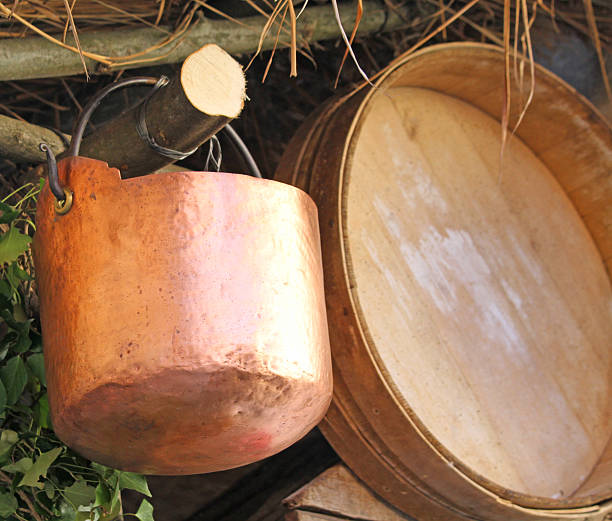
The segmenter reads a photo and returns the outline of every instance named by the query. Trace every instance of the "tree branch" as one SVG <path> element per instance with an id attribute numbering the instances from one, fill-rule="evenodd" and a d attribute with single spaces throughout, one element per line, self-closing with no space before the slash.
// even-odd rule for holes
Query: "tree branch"
<path id="1" fill-rule="evenodd" d="M 85 58 L 88 69 L 95 72 L 109 72 L 113 70 L 180 62 L 206 42 L 214 42 L 231 54 L 251 53 L 257 50 L 261 31 L 265 20 L 261 15 L 241 19 L 241 25 L 227 20 L 213 20 L 205 18 L 191 26 L 183 35 L 169 43 L 160 47 L 160 32 L 152 28 L 118 29 L 83 32 L 80 37 L 81 46 L 86 53 L 106 56 L 112 65 L 103 64 L 90 58 Z M 74 75 L 82 72 L 82 64 L 79 54 L 39 37 L 3 39 L 0 49 L 0 81 Z M 308 6 L 298 21 L 297 28 L 298 45 L 308 42 L 336 38 L 340 33 L 331 6 Z M 397 11 L 391 10 L 378 0 L 364 1 L 364 16 L 359 27 L 358 36 L 375 32 L 393 30 L 405 24 L 404 20 L 416 14 L 415 9 L 404 8 Z M 349 4 L 339 8 L 343 26 L 352 27 L 355 19 L 355 7 Z M 274 37 L 268 37 L 263 44 L 263 50 L 270 49 L 274 46 Z M 119 57 L 145 53 L 130 61 L 122 61 Z"/>
<path id="2" fill-rule="evenodd" d="M 18 162 L 39 162 L 44 161 L 45 155 L 37 146 L 42 142 L 47 143 L 56 155 L 60 154 L 65 148 L 65 143 L 57 133 L 46 128 L 17 120 L 8 116 L 0 115 L 0 157 L 12 160 Z"/>
<path id="3" fill-rule="evenodd" d="M 246 83 L 241 66 L 229 55 L 216 45 L 209 44 L 190 55 L 185 61 L 176 77 L 166 86 L 154 92 L 148 100 L 145 113 L 146 126 L 150 136 L 158 145 L 178 151 L 190 151 L 202 144 L 241 112 L 246 95 Z M 109 166 L 119 168 L 124 178 L 148 174 L 174 161 L 151 149 L 136 130 L 141 108 L 139 104 L 97 129 L 84 139 L 79 155 L 108 162 Z M 66 144 L 52 131 L 0 115 L 0 155 L 18 161 L 40 162 L 46 159 L 38 147 L 39 143 L 47 142 L 57 157 L 63 153 Z"/>
<path id="4" fill-rule="evenodd" d="M 17 39 L 4 39 L 0 51 L 0 80 L 61 76 L 81 72 L 81 63 L 78 55 L 38 37 L 28 37 Z M 141 57 L 156 65 L 179 61 L 201 46 L 201 41 L 214 41 L 230 53 L 254 52 L 257 48 L 263 19 L 259 17 L 243 18 L 244 26 L 223 20 L 204 20 L 192 27 L 172 49 L 164 47 Z M 47 142 L 57 156 L 66 149 L 60 137 L 50 130 L 5 116 L 0 115 L 0 156 L 19 162 L 43 162 L 46 156 L 37 148 L 40 142 Z M 145 28 L 83 33 L 81 40 L 83 48 L 90 51 L 107 50 L 109 54 L 116 56 L 140 52 L 152 46 L 160 36 L 157 30 Z M 364 1 L 364 15 L 358 31 L 359 35 L 393 30 L 405 24 L 407 20 L 418 13 L 412 8 L 390 9 L 376 0 Z M 313 6 L 306 9 L 298 21 L 298 43 L 309 42 L 338 37 L 339 30 L 330 6 Z M 82 148 L 83 154 L 113 162 L 113 156 L 106 153 L 115 149 L 94 133 L 85 139 Z M 340 6 L 340 15 L 344 25 L 350 28 L 354 21 L 354 5 Z M 154 119 L 160 120 L 155 100 L 151 98 L 149 106 Z M 125 116 L 120 120 L 134 130 L 134 112 L 129 116 Z M 120 65 L 123 69 L 141 66 L 143 61 Z M 270 48 L 274 43 L 272 37 L 264 41 L 263 49 Z M 174 149 L 187 150 L 190 146 L 174 143 Z M 112 127 L 99 129 L 107 135 Z M 121 167 L 127 164 L 121 160 L 114 164 Z M 94 66 L 95 62 L 89 60 L 88 67 Z M 160 99 L 164 97 L 161 91 L 156 98 Z M 158 168 L 169 162 L 165 160 Z M 147 169 L 151 165 L 141 165 Z"/>

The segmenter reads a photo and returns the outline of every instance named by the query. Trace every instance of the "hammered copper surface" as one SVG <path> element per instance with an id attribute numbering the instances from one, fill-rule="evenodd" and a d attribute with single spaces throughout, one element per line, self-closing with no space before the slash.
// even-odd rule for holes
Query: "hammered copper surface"
<path id="1" fill-rule="evenodd" d="M 316 206 L 305 193 L 288 185 L 234 174 L 190 172 L 158 174 L 126 180 L 101 161 L 73 157 L 59 162 L 60 180 L 74 191 L 74 205 L 67 215 L 58 217 L 53 208 L 54 198 L 46 185 L 39 200 L 34 251 L 38 276 L 47 378 L 53 425 L 60 438 L 86 457 L 117 468 L 153 474 L 184 474 L 216 471 L 242 465 L 271 455 L 293 443 L 319 422 L 329 405 L 332 385 Z"/>

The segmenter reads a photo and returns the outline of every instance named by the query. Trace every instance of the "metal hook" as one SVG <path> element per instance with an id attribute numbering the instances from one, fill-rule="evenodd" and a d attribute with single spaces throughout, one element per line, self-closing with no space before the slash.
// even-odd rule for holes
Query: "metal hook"
<path id="1" fill-rule="evenodd" d="M 57 162 L 54 154 L 49 145 L 43 142 L 39 144 L 39 149 L 46 154 L 48 169 L 49 186 L 56 199 L 61 200 L 65 200 L 64 190 L 59 181 Z"/>
<path id="2" fill-rule="evenodd" d="M 62 187 L 59 181 L 58 169 L 56 159 L 49 145 L 45 143 L 39 143 L 39 149 L 44 152 L 45 152 L 47 160 L 49 184 L 51 190 L 56 199 L 55 206 L 56 213 L 62 215 L 67 213 L 72 206 L 73 198 L 73 194 L 71 190 L 66 187 Z"/>

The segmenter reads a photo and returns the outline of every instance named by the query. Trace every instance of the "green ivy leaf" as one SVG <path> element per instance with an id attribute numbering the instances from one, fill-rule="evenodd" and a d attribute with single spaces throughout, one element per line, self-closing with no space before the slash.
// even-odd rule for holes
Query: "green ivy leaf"
<path id="1" fill-rule="evenodd" d="M 37 480 L 41 477 L 46 477 L 48 469 L 62 451 L 62 447 L 58 447 L 42 454 L 38 457 L 31 468 L 26 473 L 20 482 L 18 486 L 31 486 L 43 489 L 44 485 Z"/>
<path id="2" fill-rule="evenodd" d="M 0 315 L 2 319 L 6 322 L 9 327 L 15 330 L 18 330 L 20 326 L 18 322 L 14 319 L 12 311 L 12 305 L 4 309 L 4 308 L 0 310 Z"/>
<path id="3" fill-rule="evenodd" d="M 0 377 L 6 390 L 7 398 L 7 404 L 11 405 L 15 404 L 23 391 L 27 382 L 27 371 L 24 363 L 20 356 L 16 356 L 10 359 L 0 371 Z"/>
<path id="4" fill-rule="evenodd" d="M 96 489 L 93 487 L 86 484 L 85 481 L 75 481 L 72 485 L 64 490 L 64 494 L 67 499 L 76 506 L 88 506 L 96 499 Z"/>
<path id="5" fill-rule="evenodd" d="M 101 506 L 105 505 L 110 502 L 111 498 L 111 494 L 109 488 L 103 483 L 99 483 L 95 490 L 95 498 L 94 507 Z"/>
<path id="6" fill-rule="evenodd" d="M 60 521 L 75 521 L 76 511 L 70 504 L 66 502 L 62 502 L 60 506 Z"/>
<path id="7" fill-rule="evenodd" d="M 13 316 L 16 321 L 19 322 L 23 323 L 27 321 L 28 319 L 23 308 L 20 303 L 17 303 L 13 304 Z M 14 262 L 11 266 L 15 266 Z"/>
<path id="8" fill-rule="evenodd" d="M 0 210 L 2 213 L 0 216 L 0 223 L 5 224 L 9 224 L 17 218 L 21 212 L 20 210 L 17 210 L 13 207 L 5 203 L 0 202 Z"/>
<path id="9" fill-rule="evenodd" d="M 44 357 L 42 353 L 36 353 L 29 356 L 26 362 L 28 366 L 34 375 L 40 382 L 46 388 L 46 383 L 44 361 Z"/>
<path id="10" fill-rule="evenodd" d="M 11 444 L 11 445 L 16 443 L 19 439 L 18 433 L 14 431 L 9 429 L 3 429 L 0 435 L 0 442 L 7 442 Z"/>
<path id="11" fill-rule="evenodd" d="M 115 521 L 119 516 L 121 512 L 121 504 L 118 502 L 114 509 L 109 510 L 105 507 L 99 508 L 95 512 L 101 512 L 100 521 Z M 127 519 L 127 515 L 125 518 Z"/>
<path id="12" fill-rule="evenodd" d="M 9 460 L 10 454 L 15 444 L 19 439 L 19 438 L 16 432 L 8 429 L 2 431 L 0 438 L 0 463 L 3 463 Z"/>
<path id="13" fill-rule="evenodd" d="M 52 428 L 50 414 L 50 410 L 48 398 L 47 394 L 43 394 L 39 399 L 33 407 L 34 416 L 37 423 L 40 427 L 45 428 Z"/>
<path id="14" fill-rule="evenodd" d="M 5 273 L 7 279 L 9 283 L 12 288 L 18 288 L 21 282 L 31 280 L 30 276 L 27 272 L 20 268 L 17 262 L 12 262 L 8 267 Z"/>
<path id="15" fill-rule="evenodd" d="M 111 505 L 112 501 L 111 494 L 111 489 L 103 483 L 101 481 L 96 488 L 96 499 L 93 506 L 96 510 L 96 512 L 100 512 L 100 521 L 113 521 L 119 516 L 121 509 L 121 504 L 118 500 L 112 508 Z"/>
<path id="16" fill-rule="evenodd" d="M 117 480 L 115 484 L 113 495 L 110 502 L 110 510 L 113 511 L 118 507 L 120 507 L 121 503 L 121 489 L 119 485 L 119 481 Z"/>
<path id="17" fill-rule="evenodd" d="M 46 481 L 44 485 L 44 490 L 47 497 L 52 500 L 55 496 L 56 492 L 55 486 L 49 481 Z"/>
<path id="18" fill-rule="evenodd" d="M 31 340 L 29 336 L 29 330 L 31 321 L 27 321 L 22 324 L 18 331 L 18 335 L 17 342 L 13 345 L 12 350 L 16 353 L 23 353 L 27 351 L 31 345 Z"/>
<path id="19" fill-rule="evenodd" d="M 96 511 L 92 512 L 90 508 L 86 507 L 79 507 L 75 517 L 75 521 L 99 521 L 101 515 Z"/>
<path id="20" fill-rule="evenodd" d="M 10 330 L 2 340 L 2 345 L 8 345 L 14 352 L 21 353 L 25 352 L 31 346 L 32 342 L 30 336 L 30 332 L 32 320 L 20 321 L 16 319 L 12 312 L 7 309 L 2 309 L 0 312 L 0 316 L 6 323 L 9 326 Z"/>
<path id="21" fill-rule="evenodd" d="M 10 516 L 16 512 L 18 505 L 17 500 L 12 493 L 8 492 L 0 492 L 0 516 L 6 518 Z"/>
<path id="22" fill-rule="evenodd" d="M 28 457 L 24 457 L 14 463 L 7 465 L 3 466 L 2 469 L 8 472 L 19 472 L 25 474 L 33 465 L 32 459 Z"/>
<path id="23" fill-rule="evenodd" d="M 111 468 L 96 462 L 91 462 L 90 467 L 99 475 L 106 480 L 114 471 L 115 470 Z"/>
<path id="24" fill-rule="evenodd" d="M 3 442 L 0 442 L 0 463 L 5 463 L 9 461 L 10 461 L 10 455 L 13 447 L 11 444 L 7 444 Z"/>
<path id="25" fill-rule="evenodd" d="M 10 263 L 18 259 L 18 257 L 28 249 L 32 239 L 28 236 L 18 231 L 15 227 L 11 227 L 9 231 L 0 236 L 0 265 L 6 263 Z"/>
<path id="26" fill-rule="evenodd" d="M 145 499 L 143 499 L 138 510 L 135 515 L 139 519 L 142 521 L 154 521 L 153 514 L 153 506 Z"/>
<path id="27" fill-rule="evenodd" d="M 146 479 L 143 475 L 135 473 L 127 472 L 121 472 L 119 480 L 119 487 L 122 489 L 129 489 L 134 490 L 151 498 L 151 493 L 148 487 Z"/>
<path id="28" fill-rule="evenodd" d="M 13 295 L 13 290 L 10 285 L 6 280 L 2 279 L 1 281 L 0 279 L 0 296 L 4 297 L 4 304 L 8 303 Z"/>

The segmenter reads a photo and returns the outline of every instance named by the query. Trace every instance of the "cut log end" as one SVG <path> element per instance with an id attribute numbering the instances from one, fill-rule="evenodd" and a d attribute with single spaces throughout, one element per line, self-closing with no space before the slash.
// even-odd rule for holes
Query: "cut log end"
<path id="1" fill-rule="evenodd" d="M 239 115 L 243 107 L 246 96 L 246 82 L 242 68 L 232 57 L 217 45 L 209 44 L 189 56 L 183 64 L 180 75 L 180 81 L 186 96 L 191 104 L 199 111 L 209 115 L 220 116 L 234 118 Z"/>
<path id="2" fill-rule="evenodd" d="M 156 90 L 147 101 L 146 121 L 149 134 L 161 146 L 174 150 L 187 151 L 195 149 L 213 136 L 232 119 L 238 117 L 244 104 L 245 94 L 245 79 L 240 65 L 224 51 L 215 45 L 206 45 L 187 58 L 178 75 L 169 82 L 166 88 Z M 149 174 L 172 162 L 173 157 L 153 152 L 147 142 L 140 136 L 135 125 L 140 113 L 140 106 L 124 112 L 83 139 L 80 153 L 84 156 L 105 161 L 110 165 L 120 169 L 123 179 Z"/>

